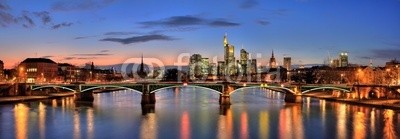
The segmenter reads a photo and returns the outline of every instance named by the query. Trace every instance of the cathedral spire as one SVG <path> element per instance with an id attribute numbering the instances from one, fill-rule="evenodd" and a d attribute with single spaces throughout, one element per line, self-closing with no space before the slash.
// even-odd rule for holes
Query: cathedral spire
<path id="1" fill-rule="evenodd" d="M 274 51 L 272 49 L 272 57 L 270 58 L 274 58 Z"/>

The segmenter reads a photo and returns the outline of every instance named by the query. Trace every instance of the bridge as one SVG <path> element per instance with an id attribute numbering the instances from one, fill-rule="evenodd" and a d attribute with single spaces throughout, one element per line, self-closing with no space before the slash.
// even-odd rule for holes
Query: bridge
<path id="1" fill-rule="evenodd" d="M 302 95 L 313 91 L 320 90 L 338 90 L 342 92 L 350 92 L 352 87 L 344 85 L 313 85 L 291 84 L 286 85 L 280 84 L 254 83 L 227 82 L 201 83 L 177 83 L 175 82 L 171 83 L 139 82 L 137 83 L 117 83 L 95 84 L 30 84 L 28 90 L 32 91 L 46 89 L 50 88 L 57 89 L 61 89 L 68 90 L 74 92 L 76 97 L 77 101 L 87 101 L 91 102 L 94 100 L 93 93 L 94 90 L 111 88 L 131 90 L 141 94 L 142 95 L 141 102 L 142 105 L 155 104 L 156 101 L 155 94 L 161 90 L 170 88 L 181 87 L 192 87 L 201 88 L 216 93 L 220 95 L 219 101 L 220 105 L 230 105 L 230 95 L 240 90 L 250 88 L 262 88 L 283 93 L 285 93 L 285 102 L 296 103 L 302 103 Z"/>

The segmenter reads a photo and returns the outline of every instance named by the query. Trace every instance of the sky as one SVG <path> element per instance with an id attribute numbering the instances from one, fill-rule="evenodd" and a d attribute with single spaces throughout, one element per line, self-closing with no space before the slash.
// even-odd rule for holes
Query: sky
<path id="1" fill-rule="evenodd" d="M 391 59 L 400 59 L 400 0 L 216 0 L 204 0 L 198 1 L 178 0 L 43 0 L 27 1 L 23 0 L 0 0 L 0 58 L 5 64 L 5 68 L 12 68 L 27 57 L 39 57 L 50 58 L 56 62 L 80 65 L 93 61 L 97 65 L 109 65 L 122 63 L 132 58 L 139 58 L 142 54 L 147 58 L 159 59 L 166 65 L 176 64 L 180 56 L 198 53 L 205 57 L 223 59 L 223 35 L 227 34 L 229 43 L 235 45 L 235 56 L 239 59 L 239 52 L 242 47 L 250 53 L 254 59 L 258 53 L 260 65 L 266 65 L 273 49 L 278 64 L 282 64 L 283 56 L 292 57 L 292 64 L 322 64 L 329 58 L 337 58 L 340 52 L 345 51 L 349 53 L 349 63 L 367 65 L 372 61 L 373 65 L 381 66 Z M 186 56 L 183 62 L 188 61 Z"/>

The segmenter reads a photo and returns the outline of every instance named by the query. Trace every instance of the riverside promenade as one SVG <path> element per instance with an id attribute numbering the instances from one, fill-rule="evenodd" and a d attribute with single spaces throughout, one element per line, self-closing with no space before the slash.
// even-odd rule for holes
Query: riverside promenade
<path id="1" fill-rule="evenodd" d="M 337 97 L 330 95 L 332 94 L 327 94 L 324 92 L 315 92 L 317 93 L 306 94 L 302 95 L 306 97 L 311 97 L 315 98 L 324 99 L 328 101 L 331 101 L 345 103 L 355 105 L 369 106 L 372 107 L 388 109 L 400 110 L 400 99 L 389 99 L 383 98 L 379 99 L 373 98 L 375 99 L 363 99 L 359 100 L 358 98 L 349 98 Z"/>
<path id="2" fill-rule="evenodd" d="M 15 103 L 29 101 L 33 101 L 47 99 L 57 98 L 61 97 L 65 97 L 74 96 L 74 93 L 70 92 L 65 92 L 67 93 L 54 93 L 50 94 L 47 96 L 10 96 L 0 97 L 0 104 L 9 103 Z"/>

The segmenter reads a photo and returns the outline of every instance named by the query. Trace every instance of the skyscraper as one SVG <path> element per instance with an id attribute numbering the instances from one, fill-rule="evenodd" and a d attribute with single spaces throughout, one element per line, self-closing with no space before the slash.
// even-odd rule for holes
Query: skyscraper
<path id="1" fill-rule="evenodd" d="M 189 78 L 193 80 L 194 79 L 198 78 L 202 76 L 203 68 L 203 59 L 201 55 L 199 54 L 194 54 L 190 57 L 189 70 Z"/>
<path id="2" fill-rule="evenodd" d="M 247 68 L 248 66 L 249 54 L 246 50 L 242 49 L 241 48 L 240 55 L 240 63 L 239 63 L 241 68 L 240 71 L 244 74 L 246 75 L 248 73 Z"/>
<path id="3" fill-rule="evenodd" d="M 346 52 L 341 52 L 339 56 L 339 67 L 347 67 L 348 65 L 348 53 Z"/>
<path id="4" fill-rule="evenodd" d="M 269 62 L 270 68 L 276 68 L 276 60 L 274 56 L 274 52 L 272 49 L 272 55 Z"/>
<path id="5" fill-rule="evenodd" d="M 234 75 L 236 72 L 235 60 L 234 53 L 234 46 L 229 44 L 227 39 L 227 35 L 225 34 L 223 42 L 224 44 L 224 52 L 225 68 L 226 68 L 225 70 L 227 75 Z"/>
<path id="6" fill-rule="evenodd" d="M 284 64 L 283 62 L 284 68 L 286 68 L 288 71 L 291 70 L 291 57 L 284 57 Z"/>

